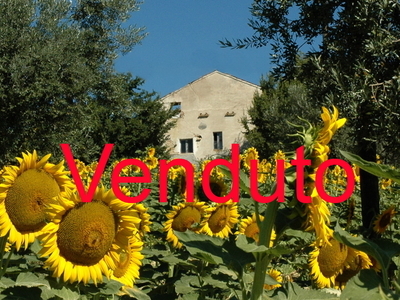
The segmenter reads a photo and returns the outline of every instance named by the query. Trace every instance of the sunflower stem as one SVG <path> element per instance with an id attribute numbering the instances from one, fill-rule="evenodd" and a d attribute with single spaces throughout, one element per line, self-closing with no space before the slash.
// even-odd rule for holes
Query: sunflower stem
<path id="1" fill-rule="evenodd" d="M 5 252 L 5 248 L 8 238 L 8 234 L 2 237 L 0 237 L 0 247 L 1 261 L 2 263 L 4 252 Z"/>
<path id="2" fill-rule="evenodd" d="M 247 299 L 247 288 L 244 280 L 243 279 L 243 269 L 241 273 L 240 271 L 238 274 L 238 278 L 242 293 L 242 299 L 245 300 Z M 235 292 L 237 296 L 238 296 L 236 292 Z"/>
<path id="3" fill-rule="evenodd" d="M 383 268 L 382 269 L 382 274 L 384 286 L 387 289 L 389 289 L 389 277 L 388 272 L 389 264 Z"/>
<path id="4" fill-rule="evenodd" d="M 264 219 L 261 223 L 260 230 L 260 234 L 259 245 L 265 245 L 268 249 L 270 244 L 273 229 L 275 222 L 276 217 L 278 208 L 279 206 L 279 202 L 275 200 L 269 203 L 268 204 L 266 209 L 264 213 Z M 275 192 L 276 186 L 276 184 L 274 184 L 272 193 L 271 194 Z"/>
<path id="5" fill-rule="evenodd" d="M 170 278 L 174 277 L 174 265 L 172 264 L 170 264 L 168 270 L 168 278 Z"/>
<path id="6" fill-rule="evenodd" d="M 7 243 L 9 234 L 8 232 L 5 236 L 1 237 L 0 238 L 0 256 L 1 254 L 0 263 L 0 280 L 2 277 L 6 272 L 11 255 L 12 251 L 10 251 L 8 256 L 6 260 L 5 261 L 4 259 L 5 250 Z M 4 260 L 5 262 L 4 264 Z"/>
<path id="7" fill-rule="evenodd" d="M 255 209 L 256 221 L 258 228 L 261 228 L 261 220 L 259 214 L 259 204 L 256 200 L 255 203 Z"/>
<path id="8" fill-rule="evenodd" d="M 262 295 L 264 290 L 264 285 L 266 273 L 267 268 L 270 262 L 271 258 L 267 253 L 255 253 L 256 260 L 255 273 L 251 296 L 251 300 L 257 300 L 262 299 Z M 268 203 L 267 207 L 264 213 L 264 220 L 259 223 L 260 232 L 259 245 L 263 245 L 269 248 L 273 229 L 279 205 L 279 202 L 273 201 Z M 276 185 L 275 183 L 272 190 L 272 194 L 276 190 Z"/>
<path id="9" fill-rule="evenodd" d="M 3 258 L 2 261 L 2 268 L 0 272 L 0 279 L 6 274 L 7 270 L 10 260 L 12 253 L 11 249 L 9 252 L 6 260 L 4 266 L 3 265 Z"/>
<path id="10" fill-rule="evenodd" d="M 256 256 L 256 263 L 255 272 L 252 290 L 251 296 L 250 300 L 260 300 L 264 297 L 262 297 L 264 289 L 264 285 L 266 273 L 267 268 L 270 262 L 270 256 L 264 253 L 257 253 Z"/>

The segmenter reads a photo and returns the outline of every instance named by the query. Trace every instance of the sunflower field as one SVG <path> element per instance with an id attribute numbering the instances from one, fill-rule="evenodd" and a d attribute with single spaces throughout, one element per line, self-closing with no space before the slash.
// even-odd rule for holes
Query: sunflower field
<path id="1" fill-rule="evenodd" d="M 146 149 L 136 158 L 143 162 L 151 172 L 152 181 L 148 183 L 122 183 L 119 188 L 124 195 L 134 197 L 147 188 L 151 191 L 148 197 L 140 203 L 129 203 L 119 200 L 111 187 L 111 175 L 114 168 L 120 161 L 110 162 L 103 174 L 99 186 L 91 185 L 98 163 L 87 164 L 75 159 L 76 168 L 87 192 L 91 186 L 94 194 L 90 202 L 83 202 L 76 188 L 76 183 L 64 162 L 50 163 L 50 154 L 41 157 L 34 149 L 21 154 L 14 165 L 2 166 L 0 181 L 0 299 L 252 299 L 400 299 L 400 227 L 395 215 L 399 199 L 400 171 L 380 163 L 367 162 L 353 154 L 342 151 L 343 157 L 352 164 L 352 176 L 355 180 L 355 189 L 348 200 L 335 204 L 326 201 L 316 187 L 316 175 L 321 164 L 329 159 L 329 144 L 334 136 L 346 122 L 334 106 L 331 111 L 323 106 L 320 125 L 313 125 L 303 120 L 293 137 L 301 140 L 304 146 L 304 156 L 310 163 L 304 167 L 304 176 L 298 176 L 293 162 L 297 152 L 285 153 L 280 151 L 268 160 L 259 158 L 257 149 L 249 148 L 240 155 L 240 200 L 217 203 L 209 200 L 202 188 L 202 173 L 209 160 L 200 161 L 195 167 L 194 181 L 195 197 L 193 202 L 187 201 L 187 183 L 186 168 L 175 165 L 168 170 L 168 202 L 160 202 L 160 184 L 159 161 L 153 148 Z M 369 229 L 362 229 L 359 178 L 359 168 L 380 177 L 381 212 Z M 326 193 L 333 197 L 341 196 L 348 185 L 348 173 L 338 165 L 329 167 L 323 174 L 323 186 Z M 213 169 L 209 179 L 211 192 L 219 198 L 230 194 L 232 180 L 231 174 L 226 167 L 220 166 Z M 256 201 L 252 198 L 251 167 L 257 167 L 255 183 L 260 196 L 274 195 L 279 187 L 279 178 L 284 179 L 284 201 Z M 142 170 L 133 164 L 122 168 L 120 176 L 134 177 L 142 175 Z M 298 200 L 299 186 L 303 187 L 302 195 L 311 200 L 307 203 Z"/>

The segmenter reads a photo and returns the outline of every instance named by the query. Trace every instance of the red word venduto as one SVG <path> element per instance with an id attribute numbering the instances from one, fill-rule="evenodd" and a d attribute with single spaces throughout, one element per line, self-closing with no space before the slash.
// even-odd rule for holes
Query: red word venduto
<path id="1" fill-rule="evenodd" d="M 240 152 L 238 144 L 231 144 L 231 160 L 217 159 L 211 161 L 206 165 L 202 174 L 202 186 L 205 196 L 212 201 L 218 203 L 224 203 L 230 200 L 237 202 L 239 201 L 239 188 Z M 315 179 L 315 187 L 320 197 L 326 201 L 332 203 L 339 203 L 348 199 L 353 192 L 355 184 L 355 177 L 351 166 L 345 161 L 338 159 L 331 159 L 322 163 L 317 169 Z M 152 179 L 150 170 L 145 163 L 137 159 L 125 159 L 118 163 L 113 170 L 111 174 L 111 186 L 116 197 L 125 202 L 130 203 L 137 203 L 146 199 L 149 195 L 151 190 L 145 187 L 140 194 L 136 196 L 127 196 L 121 190 L 120 183 L 150 183 Z M 74 160 L 69 144 L 60 144 L 63 153 L 76 185 L 76 187 L 82 202 L 90 202 L 93 198 L 95 190 L 99 183 L 114 145 L 112 144 L 106 144 L 103 150 L 96 168 L 91 182 L 86 192 Z M 174 159 L 170 161 L 164 160 L 159 160 L 159 202 L 167 202 L 167 188 L 168 172 L 170 168 L 177 165 L 181 166 L 185 169 L 186 179 L 186 188 L 187 202 L 194 202 L 194 166 L 188 161 L 184 159 Z M 273 194 L 265 196 L 259 194 L 257 176 L 258 164 L 258 160 L 251 160 L 250 165 L 250 187 L 251 197 L 256 201 L 262 203 L 268 203 L 273 201 L 284 202 L 285 176 L 284 160 L 277 160 L 276 165 L 277 170 L 276 175 L 276 188 Z M 347 185 L 345 190 L 342 195 L 334 197 L 326 193 L 323 182 L 326 169 L 333 165 L 337 165 L 343 168 L 347 176 Z M 296 167 L 296 196 L 298 200 L 303 203 L 311 203 L 311 196 L 304 195 L 304 167 L 311 165 L 311 160 L 304 158 L 304 145 L 296 150 L 296 159 L 291 160 L 291 164 Z M 232 180 L 230 192 L 223 196 L 218 196 L 213 193 L 210 187 L 210 175 L 213 169 L 221 165 L 227 167 L 230 171 Z M 121 170 L 130 165 L 134 165 L 141 169 L 142 173 L 141 176 L 132 177 L 120 176 Z"/>

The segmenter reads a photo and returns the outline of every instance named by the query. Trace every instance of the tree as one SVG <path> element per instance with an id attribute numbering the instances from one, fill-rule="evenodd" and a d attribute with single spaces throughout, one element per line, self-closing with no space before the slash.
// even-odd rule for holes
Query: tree
<path id="1" fill-rule="evenodd" d="M 273 52 L 273 61 L 276 65 L 274 75 L 287 79 L 295 78 L 304 83 L 309 93 L 309 100 L 318 105 L 336 105 L 344 116 L 348 118 L 348 124 L 352 130 L 354 148 L 347 150 L 357 151 L 363 158 L 371 161 L 375 160 L 378 148 L 389 163 L 400 164 L 396 150 L 400 145 L 398 134 L 400 127 L 400 108 L 397 97 L 399 91 L 400 67 L 400 20 L 398 16 L 400 12 L 400 2 L 391 0 L 381 1 L 360 0 L 356 1 L 305 1 L 301 0 L 281 1 L 271 1 L 255 0 L 251 8 L 252 18 L 249 23 L 255 32 L 253 36 L 233 42 L 225 41 L 221 45 L 237 48 L 266 46 L 271 41 Z M 361 172 L 361 189 L 363 225 L 368 229 L 379 210 L 379 198 L 378 179 L 366 172 Z M 300 47 L 305 44 L 311 44 L 315 47 L 319 46 L 318 50 L 312 49 L 306 52 L 305 57 L 308 62 L 297 68 L 296 64 Z M 352 144 L 348 140 L 341 143 Z"/>
<path id="2" fill-rule="evenodd" d="M 159 101 L 150 94 L 143 91 L 138 92 L 143 81 L 128 74 L 120 74 L 114 70 L 114 62 L 118 55 L 129 51 L 142 40 L 145 34 L 142 28 L 122 26 L 132 12 L 138 10 L 138 2 L 134 0 L 78 0 L 74 1 L 64 0 L 53 1 L 45 0 L 8 0 L 0 3 L 0 129 L 2 133 L 0 140 L 0 165 L 14 161 L 14 157 L 22 151 L 37 149 L 40 154 L 52 153 L 56 156 L 61 156 L 59 143 L 70 143 L 76 156 L 86 161 L 97 159 L 105 142 L 113 142 L 112 131 L 100 127 L 98 121 L 101 115 L 103 123 L 112 122 L 116 115 L 101 113 L 112 108 L 136 110 L 145 109 L 151 114 L 156 116 L 151 124 L 164 130 L 166 112 L 160 108 Z M 155 146 L 162 140 L 157 136 L 153 141 L 150 137 L 153 133 L 149 131 L 141 131 L 140 136 L 130 150 L 136 145 L 142 147 L 146 142 Z M 126 111 L 124 117 L 127 121 L 123 124 L 127 133 L 129 130 L 132 136 L 138 136 L 133 119 L 141 115 Z"/>
<path id="3" fill-rule="evenodd" d="M 262 78 L 260 83 L 261 89 L 261 93 L 255 95 L 251 107 L 248 112 L 248 116 L 242 120 L 245 129 L 246 138 L 258 151 L 261 158 L 268 158 L 279 150 L 286 152 L 292 151 L 301 145 L 299 140 L 298 144 L 289 134 L 293 134 L 296 129 L 292 124 L 302 123 L 299 118 L 311 121 L 316 121 L 319 116 L 319 110 L 307 100 L 307 92 L 303 84 L 296 80 L 288 81 L 279 81 L 270 75 L 267 79 Z"/>
<path id="4" fill-rule="evenodd" d="M 146 147 L 155 147 L 158 158 L 165 155 L 167 149 L 164 145 L 167 138 L 167 132 L 175 124 L 169 120 L 176 114 L 171 110 L 166 110 L 162 101 L 153 91 L 152 93 L 139 89 L 143 82 L 139 77 L 132 78 L 131 74 L 113 74 L 111 77 L 99 83 L 98 88 L 95 92 L 97 101 L 94 103 L 92 115 L 94 121 L 92 125 L 93 139 L 97 147 L 102 148 L 104 144 L 109 143 L 115 144 L 111 157 L 115 159 L 128 158 L 134 158 L 137 150 L 144 151 Z"/>

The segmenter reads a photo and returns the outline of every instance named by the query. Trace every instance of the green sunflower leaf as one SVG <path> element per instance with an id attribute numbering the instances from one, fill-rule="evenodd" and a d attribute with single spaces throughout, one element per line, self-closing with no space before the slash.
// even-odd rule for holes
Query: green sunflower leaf
<path id="1" fill-rule="evenodd" d="M 6 277 L 2 277 L 0 283 L 0 288 L 5 289 L 9 287 L 11 287 L 15 285 L 15 282 L 11 279 Z"/>
<path id="2" fill-rule="evenodd" d="M 254 242 L 249 242 L 250 238 L 249 240 L 245 235 L 242 234 L 238 236 L 236 243 L 237 247 L 248 253 L 262 253 L 271 254 L 275 256 L 279 256 L 283 254 L 288 254 L 294 251 L 284 246 L 280 246 L 278 245 L 274 247 L 268 248 L 266 246 L 262 245 L 258 245 Z"/>
<path id="3" fill-rule="evenodd" d="M 181 259 L 175 256 L 176 255 L 169 254 L 169 255 L 162 257 L 159 258 L 160 261 L 170 264 L 174 265 L 189 266 L 194 266 L 194 265 L 186 260 Z"/>
<path id="4" fill-rule="evenodd" d="M 340 299 L 335 295 L 322 290 L 306 289 L 301 288 L 299 285 L 294 282 L 288 282 L 283 287 L 272 290 L 265 293 L 270 297 L 275 300 L 301 300 L 305 299 L 310 300 L 317 300 L 324 299 L 335 300 Z"/>
<path id="5" fill-rule="evenodd" d="M 362 169 L 374 175 L 379 177 L 388 178 L 400 184 L 400 171 L 398 170 L 393 169 L 389 166 L 367 161 L 356 155 L 345 151 L 340 150 L 340 153 L 348 160 L 352 163 L 358 166 Z"/>
<path id="6" fill-rule="evenodd" d="M 184 232 L 180 232 L 174 231 L 174 233 L 178 238 L 186 247 L 188 251 L 192 256 L 197 258 L 202 259 L 212 264 L 223 264 L 224 260 L 228 254 L 228 253 L 222 249 L 223 241 L 224 240 L 201 234 L 197 234 L 190 231 Z"/>
<path id="7" fill-rule="evenodd" d="M 358 300 L 370 300 L 381 299 L 380 294 L 379 288 L 382 284 L 382 281 L 375 271 L 371 270 L 361 270 L 359 274 L 350 279 L 346 286 L 341 295 L 341 299 Z M 389 291 L 385 290 L 385 294 Z"/>
<path id="8" fill-rule="evenodd" d="M 250 185 L 249 176 L 241 170 L 239 170 L 239 184 L 240 190 L 250 195 Z M 221 171 L 227 178 L 232 179 L 232 175 L 229 169 L 225 166 L 219 166 L 219 167 Z"/>
<path id="9" fill-rule="evenodd" d="M 202 277 L 202 279 L 204 282 L 204 284 L 210 285 L 210 286 L 222 289 L 228 289 L 228 283 L 224 281 L 216 279 L 209 275 L 207 276 Z"/>
<path id="10" fill-rule="evenodd" d="M 111 280 L 109 281 L 105 281 L 105 283 L 98 285 L 99 289 L 102 294 L 108 295 L 112 295 L 118 293 L 120 289 L 123 285 L 121 282 L 115 280 Z"/>
<path id="11" fill-rule="evenodd" d="M 254 242 L 250 242 L 244 234 L 240 234 L 237 239 L 236 243 L 237 247 L 248 253 L 254 253 L 263 252 L 267 252 L 268 248 L 266 246 L 262 245 L 258 245 Z"/>
<path id="12" fill-rule="evenodd" d="M 195 232 L 188 230 L 185 232 L 174 231 L 174 233 L 178 238 L 178 239 L 186 245 L 186 243 L 197 242 L 207 242 L 217 246 L 222 246 L 224 242 L 221 238 L 209 236 L 209 235 L 193 233 Z"/>
<path id="13" fill-rule="evenodd" d="M 338 223 L 337 223 L 335 227 L 334 238 L 340 242 L 348 246 L 358 250 L 362 251 L 375 258 L 379 263 L 382 267 L 382 276 L 384 283 L 384 287 L 387 288 L 389 287 L 388 276 L 387 272 L 391 259 L 386 252 L 375 243 L 369 240 L 362 237 L 357 236 L 357 237 L 351 235 L 347 232 L 342 229 Z"/>
<path id="14" fill-rule="evenodd" d="M 278 245 L 268 249 L 267 252 L 269 254 L 271 254 L 278 257 L 282 255 L 283 254 L 288 254 L 293 252 L 294 250 L 291 249 L 285 246 L 281 245 Z"/>
<path id="15" fill-rule="evenodd" d="M 76 300 L 81 299 L 80 294 L 76 291 L 75 291 L 70 288 L 63 287 L 62 289 L 53 289 L 52 292 L 54 295 L 64 300 Z M 43 296 L 43 291 L 42 294 Z"/>
<path id="16" fill-rule="evenodd" d="M 145 293 L 141 290 L 137 288 L 125 288 L 125 292 L 130 296 L 134 297 L 135 299 L 144 300 L 151 300 L 151 298 Z"/>
<path id="17" fill-rule="evenodd" d="M 185 246 L 188 251 L 192 256 L 206 261 L 212 264 L 223 264 L 232 269 L 237 270 L 241 269 L 246 264 L 253 261 L 254 259 L 253 255 L 245 252 L 237 246 L 234 242 L 224 240 L 220 238 L 210 236 L 203 234 L 197 234 L 191 231 L 181 232 L 174 231 L 174 233 Z"/>
<path id="18" fill-rule="evenodd" d="M 14 286 L 36 287 L 44 286 L 50 289 L 50 285 L 48 281 L 45 279 L 43 274 L 36 275 L 32 273 L 26 272 L 23 273 L 20 273 L 17 278 Z"/>
<path id="19" fill-rule="evenodd" d="M 271 276 L 268 274 L 266 274 L 265 277 L 264 284 L 273 285 L 277 285 L 282 283 L 280 282 L 279 282 Z"/>
<path id="20" fill-rule="evenodd" d="M 183 275 L 180 279 L 175 282 L 175 290 L 177 294 L 181 294 L 185 295 L 187 294 L 196 293 L 196 287 L 198 287 L 199 282 L 197 276 L 189 276 Z"/>
<path id="21" fill-rule="evenodd" d="M 390 257 L 375 243 L 369 240 L 359 236 L 353 236 L 347 232 L 342 229 L 338 223 L 335 227 L 334 238 L 340 242 L 348 246 L 353 248 L 364 252 L 372 256 L 380 263 L 383 268 L 387 267 L 390 263 Z"/>
<path id="22" fill-rule="evenodd" d="M 54 291 L 53 289 L 49 289 L 45 287 L 40 287 L 41 293 L 40 295 L 41 299 L 46 300 L 53 298 L 55 295 Z"/>
<path id="23" fill-rule="evenodd" d="M 302 230 L 289 229 L 291 228 L 284 230 L 284 234 L 288 236 L 297 238 L 301 240 L 309 240 L 313 237 L 313 233 L 304 231 Z"/>

